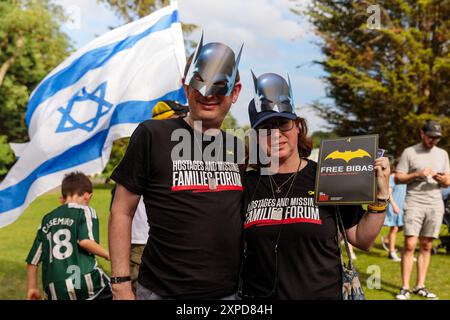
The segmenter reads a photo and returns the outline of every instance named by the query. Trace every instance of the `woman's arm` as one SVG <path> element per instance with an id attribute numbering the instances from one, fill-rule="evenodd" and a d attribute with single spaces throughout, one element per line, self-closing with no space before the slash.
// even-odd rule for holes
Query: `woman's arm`
<path id="1" fill-rule="evenodd" d="M 360 249 L 368 251 L 373 245 L 375 240 L 384 224 L 386 214 L 386 210 L 379 213 L 372 213 L 368 212 L 363 216 L 358 224 L 346 230 L 347 236 L 350 243 Z M 390 168 L 388 159 L 384 157 L 376 159 L 375 164 L 375 170 L 378 190 L 377 199 L 388 199 L 389 195 L 389 184 Z"/>
<path id="2" fill-rule="evenodd" d="M 392 197 L 390 199 L 390 204 L 392 207 L 394 213 L 397 214 L 400 212 L 400 209 Z"/>
<path id="3" fill-rule="evenodd" d="M 373 214 L 375 213 L 366 213 L 362 218 L 359 223 L 351 228 L 346 230 L 348 241 L 354 246 L 362 250 L 369 251 L 373 245 L 375 240 L 384 224 L 386 214 L 384 213 Z"/>

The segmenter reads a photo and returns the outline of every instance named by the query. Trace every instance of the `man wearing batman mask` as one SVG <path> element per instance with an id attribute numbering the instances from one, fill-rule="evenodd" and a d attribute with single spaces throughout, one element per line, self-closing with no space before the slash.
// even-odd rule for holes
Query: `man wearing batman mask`
<path id="1" fill-rule="evenodd" d="M 240 52 L 235 62 L 235 54 L 230 48 L 223 44 L 219 43 L 210 43 L 203 46 L 203 36 L 195 53 L 191 58 L 192 62 L 187 64 L 185 71 L 185 91 L 188 98 L 190 109 L 190 113 L 187 118 L 188 123 L 192 126 L 194 121 L 202 121 L 203 126 L 203 130 L 209 129 L 220 128 L 221 125 L 232 104 L 236 102 L 240 92 L 241 86 L 237 67 L 240 59 Z"/>
<path id="2" fill-rule="evenodd" d="M 232 139 L 235 146 L 237 142 L 235 137 L 226 134 L 219 129 L 232 104 L 236 102 L 241 89 L 238 71 L 240 52 L 237 57 L 229 47 L 220 43 L 210 43 L 203 45 L 203 37 L 185 70 L 184 86 L 189 105 L 189 115 L 184 118 L 142 122 L 132 135 L 126 154 L 111 177 L 117 184 L 116 194 L 112 205 L 109 228 L 113 294 L 115 299 L 134 299 L 129 276 L 130 231 L 132 219 L 141 194 L 144 200 L 150 228 L 148 241 L 143 253 L 136 294 L 137 299 L 153 300 L 168 299 L 234 299 L 237 288 L 238 275 L 242 249 L 242 232 L 241 209 L 242 187 L 237 157 L 230 161 L 227 139 Z M 189 156 L 181 158 L 172 154 L 179 141 L 174 141 L 174 132 L 188 132 Z M 205 149 L 212 143 L 219 146 L 207 162 Z"/>

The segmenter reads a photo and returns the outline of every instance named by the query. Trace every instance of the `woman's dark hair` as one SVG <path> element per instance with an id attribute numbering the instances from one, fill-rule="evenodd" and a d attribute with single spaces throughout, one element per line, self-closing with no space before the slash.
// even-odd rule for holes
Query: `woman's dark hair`
<path id="1" fill-rule="evenodd" d="M 306 121 L 304 118 L 298 117 L 295 122 L 299 122 L 299 126 L 300 132 L 298 136 L 298 146 L 299 156 L 302 158 L 306 158 L 310 156 L 311 155 L 312 145 L 312 139 L 308 137 L 308 129 Z"/>
<path id="2" fill-rule="evenodd" d="M 87 176 L 80 172 L 73 172 L 66 175 L 65 176 L 62 182 L 61 189 L 62 194 L 63 198 L 67 198 L 69 196 L 78 195 L 80 196 L 87 192 L 92 194 L 93 190 L 93 187 L 91 182 Z"/>

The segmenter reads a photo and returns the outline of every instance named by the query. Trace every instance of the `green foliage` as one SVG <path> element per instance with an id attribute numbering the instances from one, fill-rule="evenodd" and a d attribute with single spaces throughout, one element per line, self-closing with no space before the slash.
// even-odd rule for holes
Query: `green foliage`
<path id="1" fill-rule="evenodd" d="M 52 5 L 48 0 L 37 1 L 27 0 L 2 0 L 0 4 L 0 135 L 7 136 L 10 142 L 24 142 L 28 140 L 26 126 L 24 121 L 26 108 L 29 96 L 38 83 L 67 56 L 71 48 L 68 38 L 60 29 L 60 23 L 65 20 L 60 7 Z M 9 156 L 0 158 L 0 168 L 9 167 Z"/>
<path id="2" fill-rule="evenodd" d="M 339 136 L 334 132 L 316 131 L 311 136 L 313 144 L 313 148 L 320 148 L 320 144 L 322 139 L 329 139 L 338 138 Z"/>
<path id="3" fill-rule="evenodd" d="M 416 143 L 418 139 L 418 129 L 424 119 L 433 118 L 440 120 L 446 132 L 450 134 L 450 53 L 448 45 L 450 38 L 450 2 L 446 0 L 417 1 L 412 0 L 353 1 L 313 0 L 307 12 L 321 40 L 320 45 L 325 58 L 319 62 L 326 72 L 327 95 L 335 101 L 334 105 L 314 104 L 315 109 L 335 128 L 335 132 L 342 136 L 375 133 L 380 133 L 380 145 L 397 157 L 406 146 Z M 368 28 L 368 20 L 373 13 L 367 13 L 368 5 L 379 5 L 381 29 L 372 29 Z M 450 145 L 448 140 L 443 140 L 440 145 L 448 149 Z"/>
<path id="4" fill-rule="evenodd" d="M 103 172 L 102 171 L 102 176 L 106 178 L 106 181 L 109 181 L 109 178 L 114 170 L 120 162 L 125 154 L 127 148 L 129 143 L 130 138 L 120 138 L 122 139 L 115 140 L 113 143 L 109 161 L 108 162 Z"/>
<path id="5" fill-rule="evenodd" d="M 221 128 L 222 130 L 231 129 L 237 129 L 237 120 L 230 114 L 232 113 L 228 113 L 225 118 L 222 124 Z"/>
<path id="6" fill-rule="evenodd" d="M 7 142 L 7 137 L 1 134 L 0 139 L 0 176 L 5 176 L 10 166 L 14 162 L 15 158 L 15 157 L 12 151 Z"/>

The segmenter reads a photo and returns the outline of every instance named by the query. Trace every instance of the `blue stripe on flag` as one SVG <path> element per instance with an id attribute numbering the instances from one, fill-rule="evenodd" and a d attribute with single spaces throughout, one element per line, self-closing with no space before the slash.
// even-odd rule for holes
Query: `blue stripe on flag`
<path id="1" fill-rule="evenodd" d="M 181 89 L 171 92 L 165 95 L 163 99 L 154 100 L 150 102 L 144 101 L 131 101 L 122 103 L 117 106 L 114 113 L 111 118 L 110 126 L 123 123 L 138 123 L 150 118 L 152 113 L 153 106 L 160 100 L 172 100 L 177 101 L 183 104 L 186 103 L 186 99 L 185 94 L 183 87 Z"/>
<path id="2" fill-rule="evenodd" d="M 109 128 L 99 132 L 88 140 L 79 145 L 74 146 L 67 150 L 63 153 L 48 160 L 43 163 L 25 178 L 17 184 L 0 191 L 0 215 L 21 206 L 25 202 L 28 191 L 34 181 L 41 177 L 97 159 L 101 157 L 104 144 L 108 135 L 109 130 L 112 126 L 127 123 L 139 123 L 150 118 L 152 110 L 158 101 L 163 100 L 174 100 L 179 97 L 178 101 L 184 103 L 185 99 L 183 86 L 179 89 L 168 93 L 162 97 L 151 101 L 135 101 L 123 103 L 117 106 L 112 116 Z M 134 107 L 133 112 L 127 111 L 125 113 L 125 108 Z M 132 115 L 136 112 L 138 116 Z"/>
<path id="3" fill-rule="evenodd" d="M 132 47 L 138 42 L 149 35 L 155 32 L 170 28 L 172 24 L 179 21 L 178 14 L 176 10 L 169 15 L 164 16 L 148 29 L 141 33 L 124 39 L 118 42 L 94 49 L 84 54 L 73 62 L 68 66 L 47 79 L 39 85 L 36 91 L 29 101 L 25 119 L 28 127 L 29 127 L 32 115 L 38 106 L 43 102 L 54 95 L 59 91 L 68 87 L 74 84 L 84 76 L 88 72 L 97 68 L 101 67 L 118 53 Z"/>

